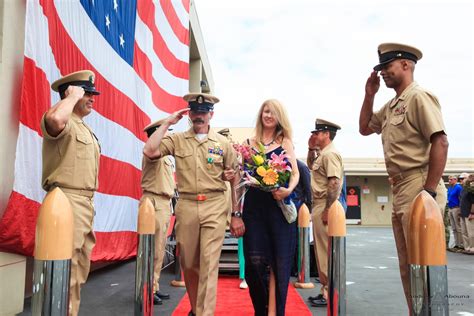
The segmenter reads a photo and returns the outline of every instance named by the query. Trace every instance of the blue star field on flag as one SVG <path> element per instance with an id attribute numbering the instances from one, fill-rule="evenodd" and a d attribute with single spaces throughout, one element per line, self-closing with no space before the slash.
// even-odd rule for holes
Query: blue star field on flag
<path id="1" fill-rule="evenodd" d="M 134 43 L 135 37 L 136 7 L 136 0 L 80 0 L 82 6 L 94 24 L 107 41 L 120 56 L 128 63 L 133 66 Z"/>

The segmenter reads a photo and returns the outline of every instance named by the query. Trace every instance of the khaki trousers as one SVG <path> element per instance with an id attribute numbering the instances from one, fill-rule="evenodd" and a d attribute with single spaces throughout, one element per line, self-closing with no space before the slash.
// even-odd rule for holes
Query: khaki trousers
<path id="1" fill-rule="evenodd" d="M 73 316 L 78 315 L 80 303 L 80 292 L 82 284 L 86 282 L 90 269 L 90 259 L 92 250 L 96 242 L 95 236 L 93 230 L 94 209 L 93 202 L 93 198 L 83 196 L 64 192 L 70 202 L 73 212 L 74 225 L 73 252 L 71 263 L 70 293 L 69 300 L 69 314 Z"/>
<path id="2" fill-rule="evenodd" d="M 325 209 L 326 203 L 326 199 L 316 199 L 313 201 L 312 214 L 312 219 L 315 257 L 317 262 L 318 273 L 321 285 L 321 294 L 325 295 L 327 291 L 328 281 L 328 229 L 327 225 L 324 225 L 322 219 L 322 214 Z"/>
<path id="3" fill-rule="evenodd" d="M 392 186 L 393 196 L 393 202 L 392 225 L 398 255 L 401 279 L 405 295 L 409 309 L 411 310 L 410 280 L 409 271 L 409 267 L 407 259 L 407 249 L 408 223 L 410 207 L 416 195 L 423 190 L 423 186 L 425 182 L 427 174 L 419 172 L 401 180 Z M 447 199 L 445 186 L 441 178 L 436 190 L 437 194 L 436 201 L 439 206 L 439 210 L 442 216 Z"/>
<path id="4" fill-rule="evenodd" d="M 474 219 L 470 220 L 467 218 L 461 217 L 461 229 L 464 249 L 467 251 L 474 252 Z"/>
<path id="5" fill-rule="evenodd" d="M 145 197 L 149 198 L 154 207 L 155 211 L 155 240 L 154 263 L 154 292 L 160 291 L 159 283 L 163 262 L 165 251 L 167 237 L 167 233 L 170 221 L 171 215 L 171 200 L 169 197 L 162 195 L 158 195 L 147 192 L 143 192 L 142 201 Z"/>
<path id="6" fill-rule="evenodd" d="M 449 208 L 449 217 L 451 226 L 453 231 L 454 239 L 455 243 L 454 246 L 462 247 L 463 245 L 463 240 L 461 228 L 461 223 L 462 219 L 460 215 L 460 207 L 455 207 L 453 208 Z"/>
<path id="7" fill-rule="evenodd" d="M 218 266 L 225 232 L 227 215 L 226 201 L 223 193 L 203 201 L 198 201 L 185 199 L 181 197 L 176 205 L 175 213 L 176 217 L 176 234 L 180 255 L 180 260 L 187 291 L 193 312 L 198 316 L 206 315 L 213 316 L 215 310 L 216 302 L 218 271 Z"/>

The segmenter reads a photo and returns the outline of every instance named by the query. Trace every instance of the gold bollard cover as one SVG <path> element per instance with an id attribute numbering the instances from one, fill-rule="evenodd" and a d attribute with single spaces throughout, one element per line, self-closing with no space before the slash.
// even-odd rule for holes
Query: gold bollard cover
<path id="1" fill-rule="evenodd" d="M 328 214 L 328 237 L 342 237 L 346 236 L 346 219 L 344 209 L 340 202 L 336 200 L 329 209 Z"/>
<path id="2" fill-rule="evenodd" d="M 440 266 L 447 264 L 446 257 L 444 224 L 439 206 L 435 200 L 426 191 L 421 191 L 415 198 L 411 206 L 410 215 L 408 221 L 408 263 L 417 265 Z"/>
<path id="3" fill-rule="evenodd" d="M 310 227 L 310 223 L 311 217 L 310 212 L 307 206 L 303 203 L 300 207 L 298 213 L 298 227 L 303 228 L 305 228 Z"/>
<path id="4" fill-rule="evenodd" d="M 139 206 L 138 218 L 138 222 L 137 233 L 142 235 L 149 234 L 155 234 L 155 218 L 154 209 L 153 205 L 149 199 L 150 198 L 144 198 Z"/>
<path id="5" fill-rule="evenodd" d="M 71 259 L 73 250 L 73 213 L 68 198 L 59 188 L 55 188 L 46 195 L 40 208 L 36 226 L 35 245 L 34 258 L 41 260 L 62 260 Z"/>

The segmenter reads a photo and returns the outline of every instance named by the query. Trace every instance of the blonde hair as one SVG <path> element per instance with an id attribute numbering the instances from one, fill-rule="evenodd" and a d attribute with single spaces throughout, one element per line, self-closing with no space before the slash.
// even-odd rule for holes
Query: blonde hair
<path id="1" fill-rule="evenodd" d="M 286 110 L 282 103 L 275 99 L 271 99 L 264 101 L 259 110 L 256 121 L 255 134 L 255 138 L 256 142 L 263 142 L 263 132 L 262 113 L 266 105 L 275 117 L 277 124 L 276 129 L 274 135 L 274 139 L 282 143 L 285 138 L 292 140 L 292 130 L 288 115 Z"/>

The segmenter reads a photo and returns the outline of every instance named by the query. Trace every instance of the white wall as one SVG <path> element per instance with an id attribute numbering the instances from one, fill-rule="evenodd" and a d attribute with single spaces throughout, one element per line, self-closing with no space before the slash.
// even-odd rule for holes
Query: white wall
<path id="1" fill-rule="evenodd" d="M 0 109 L 0 131 L 1 131 L 0 144 L 0 219 L 2 217 L 10 194 L 12 190 L 13 184 L 14 161 L 18 129 L 20 93 L 23 63 L 24 39 L 25 1 L 0 0 L 0 94 L 2 98 Z"/>

